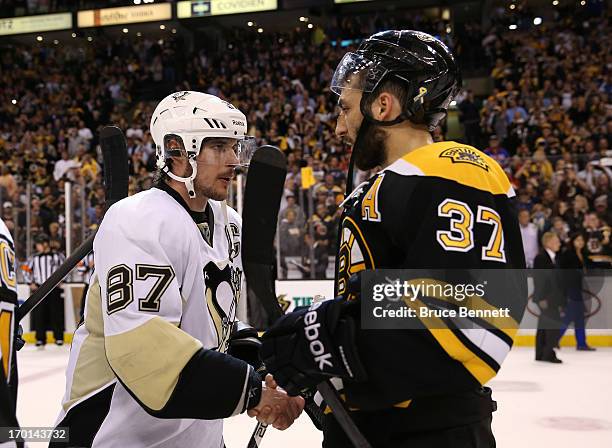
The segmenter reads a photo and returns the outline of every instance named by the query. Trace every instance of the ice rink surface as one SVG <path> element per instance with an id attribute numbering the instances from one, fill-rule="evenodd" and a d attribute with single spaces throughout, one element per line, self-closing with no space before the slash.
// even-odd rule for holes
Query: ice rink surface
<path id="1" fill-rule="evenodd" d="M 574 348 L 565 347 L 557 354 L 564 362 L 561 366 L 533 361 L 533 348 L 518 347 L 512 350 L 499 375 L 490 383 L 494 398 L 498 403 L 498 410 L 494 415 L 494 430 L 499 448 L 612 448 L 612 348 L 599 348 L 597 352 L 577 352 Z M 29 344 L 19 352 L 20 386 L 18 412 L 21 426 L 51 426 L 57 416 L 64 389 L 64 375 L 70 347 L 49 346 L 41 352 Z M 321 436 L 305 414 L 288 430 L 283 432 L 270 429 L 263 439 L 262 448 L 300 448 L 320 446 Z M 227 448 L 244 448 L 256 423 L 245 415 L 227 419 L 224 432 Z M 36 443 L 28 445 L 35 448 L 46 444 Z"/>

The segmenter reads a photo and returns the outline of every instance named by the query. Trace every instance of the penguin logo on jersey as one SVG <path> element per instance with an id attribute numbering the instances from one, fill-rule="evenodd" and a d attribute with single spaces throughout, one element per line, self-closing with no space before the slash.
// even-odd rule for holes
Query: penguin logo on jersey
<path id="1" fill-rule="evenodd" d="M 216 329 L 218 341 L 218 350 L 222 352 L 226 351 L 228 346 L 231 330 L 236 314 L 237 304 L 240 294 L 240 288 L 242 277 L 242 271 L 238 268 L 233 268 L 230 264 L 226 264 L 224 268 L 220 269 L 215 262 L 209 262 L 205 267 L 203 272 L 205 279 L 206 286 L 205 294 L 207 306 Z"/>

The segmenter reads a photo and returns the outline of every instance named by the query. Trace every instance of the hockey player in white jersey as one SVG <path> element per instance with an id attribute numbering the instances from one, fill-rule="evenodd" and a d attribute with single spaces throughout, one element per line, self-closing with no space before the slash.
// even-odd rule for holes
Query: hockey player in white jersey
<path id="1" fill-rule="evenodd" d="M 161 101 L 153 113 L 150 129 L 155 143 L 161 179 L 155 187 L 118 202 L 108 210 L 94 241 L 95 267 L 86 301 L 84 322 L 75 332 L 67 373 L 67 385 L 57 426 L 69 426 L 71 446 L 116 447 L 223 447 L 222 419 L 244 412 L 280 429 L 286 429 L 303 409 L 303 399 L 287 396 L 268 376 L 264 383 L 251 364 L 257 363 L 257 333 L 235 324 L 237 304 L 244 287 L 240 251 L 241 218 L 225 201 L 234 170 L 250 149 L 245 115 L 232 105 L 214 96 L 190 91 L 173 93 Z"/>

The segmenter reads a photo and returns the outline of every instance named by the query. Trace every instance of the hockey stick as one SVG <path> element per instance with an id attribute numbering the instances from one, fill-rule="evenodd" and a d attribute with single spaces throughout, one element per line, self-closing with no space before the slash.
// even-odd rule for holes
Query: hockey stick
<path id="1" fill-rule="evenodd" d="M 284 314 L 276 297 L 273 272 L 275 263 L 273 249 L 273 245 L 280 205 L 287 169 L 286 157 L 277 148 L 270 146 L 263 146 L 256 151 L 249 166 L 244 199 L 242 237 L 242 255 L 243 267 L 248 287 L 252 290 L 265 309 L 270 319 L 276 320 Z M 362 448 L 370 448 L 369 444 L 351 419 L 338 396 L 337 392 L 328 381 L 324 381 L 316 387 L 333 412 L 335 417 L 355 447 Z M 268 425 L 258 423 L 249 442 L 248 448 L 258 448 Z"/>
<path id="2" fill-rule="evenodd" d="M 111 205 L 127 196 L 129 178 L 126 140 L 121 130 L 114 126 L 105 126 L 100 133 L 100 145 L 102 150 L 104 165 L 104 175 L 106 198 L 105 208 L 108 209 Z M 52 291 L 93 248 L 93 243 L 96 232 L 93 232 L 63 263 L 16 311 L 16 319 L 18 323 L 30 312 L 46 298 L 48 294 Z"/>

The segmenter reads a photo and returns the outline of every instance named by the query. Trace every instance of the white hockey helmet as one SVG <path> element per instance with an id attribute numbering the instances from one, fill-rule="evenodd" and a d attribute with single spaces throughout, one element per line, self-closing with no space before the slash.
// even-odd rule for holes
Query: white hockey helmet
<path id="1" fill-rule="evenodd" d="M 151 118 L 150 131 L 156 147 L 157 167 L 173 179 L 185 183 L 190 197 L 195 197 L 193 181 L 197 174 L 197 166 L 196 159 L 199 154 L 205 139 L 212 137 L 238 139 L 237 155 L 241 165 L 248 165 L 251 156 L 255 149 L 255 141 L 253 137 L 247 136 L 247 121 L 245 115 L 231 104 L 213 95 L 192 91 L 179 91 L 164 98 L 157 106 Z M 167 162 L 168 158 L 181 154 L 174 149 L 166 147 L 166 138 L 178 139 L 186 153 L 193 173 L 188 177 L 181 177 L 171 172 Z"/>

